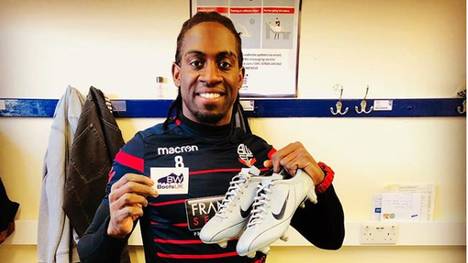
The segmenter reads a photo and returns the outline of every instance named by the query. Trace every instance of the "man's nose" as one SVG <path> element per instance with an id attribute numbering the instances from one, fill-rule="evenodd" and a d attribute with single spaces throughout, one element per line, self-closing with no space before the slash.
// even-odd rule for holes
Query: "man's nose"
<path id="1" fill-rule="evenodd" d="M 217 63 L 213 61 L 214 62 L 207 62 L 204 69 L 202 71 L 200 76 L 200 80 L 204 82 L 208 86 L 212 86 L 217 84 L 222 81 L 222 77 L 219 69 Z"/>

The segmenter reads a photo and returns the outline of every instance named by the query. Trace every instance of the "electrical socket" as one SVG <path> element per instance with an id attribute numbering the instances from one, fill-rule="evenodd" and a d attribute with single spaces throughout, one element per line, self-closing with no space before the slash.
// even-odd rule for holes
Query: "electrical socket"
<path id="1" fill-rule="evenodd" d="M 398 242 L 399 232 L 399 225 L 395 224 L 370 223 L 372 224 L 362 224 L 360 231 L 360 244 L 373 244 L 377 245 L 382 244 L 395 244 Z"/>

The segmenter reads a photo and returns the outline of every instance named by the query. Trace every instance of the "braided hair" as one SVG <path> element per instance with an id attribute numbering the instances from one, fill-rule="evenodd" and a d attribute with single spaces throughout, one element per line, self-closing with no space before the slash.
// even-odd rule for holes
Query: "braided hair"
<path id="1" fill-rule="evenodd" d="M 181 56 L 181 51 L 185 33 L 193 27 L 204 22 L 215 22 L 220 24 L 227 28 L 234 36 L 236 41 L 236 45 L 239 62 L 238 65 L 241 69 L 243 62 L 243 55 L 241 47 L 241 42 L 240 33 L 237 32 L 233 23 L 229 18 L 216 12 L 198 12 L 191 18 L 184 22 L 177 38 L 177 46 L 175 56 L 175 63 L 180 66 Z M 234 104 L 231 120 L 231 127 L 240 127 L 244 132 L 251 133 L 250 127 L 248 121 L 245 117 L 245 114 L 239 100 L 239 95 L 238 95 Z M 163 124 L 163 128 L 167 129 L 169 123 L 173 121 L 178 115 L 182 113 L 182 100 L 180 88 L 178 86 L 178 94 L 176 98 L 169 107 L 166 119 Z"/>

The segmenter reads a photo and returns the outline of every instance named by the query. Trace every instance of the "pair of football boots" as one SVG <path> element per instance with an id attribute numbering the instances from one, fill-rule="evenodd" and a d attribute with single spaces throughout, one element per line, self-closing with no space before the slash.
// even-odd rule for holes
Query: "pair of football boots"
<path id="1" fill-rule="evenodd" d="M 222 247 L 226 247 L 229 240 L 238 239 L 236 250 L 240 256 L 254 257 L 257 251 L 268 253 L 270 245 L 278 239 L 287 240 L 286 233 L 296 209 L 308 199 L 314 203 L 318 203 L 313 180 L 299 168 L 295 175 L 287 179 L 280 173 L 270 173 L 271 175 L 260 175 L 260 171 L 255 167 L 242 169 L 237 175 L 233 177 L 224 198 L 219 207 L 218 211 L 206 224 L 200 231 L 200 239 L 207 244 L 218 244 Z"/>

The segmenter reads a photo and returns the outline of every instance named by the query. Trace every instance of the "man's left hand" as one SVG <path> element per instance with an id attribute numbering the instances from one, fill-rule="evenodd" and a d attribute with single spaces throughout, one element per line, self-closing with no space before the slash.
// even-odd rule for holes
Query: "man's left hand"
<path id="1" fill-rule="evenodd" d="M 279 149 L 274 155 L 273 153 L 271 160 L 266 160 L 263 165 L 268 168 L 273 167 L 273 171 L 277 173 L 281 170 L 281 166 L 290 174 L 294 176 L 298 170 L 296 169 L 301 169 L 307 173 L 312 179 L 315 185 L 320 184 L 324 178 L 324 174 L 313 157 L 305 148 L 302 143 L 298 142 L 294 142 L 289 144 L 283 148 Z"/>

